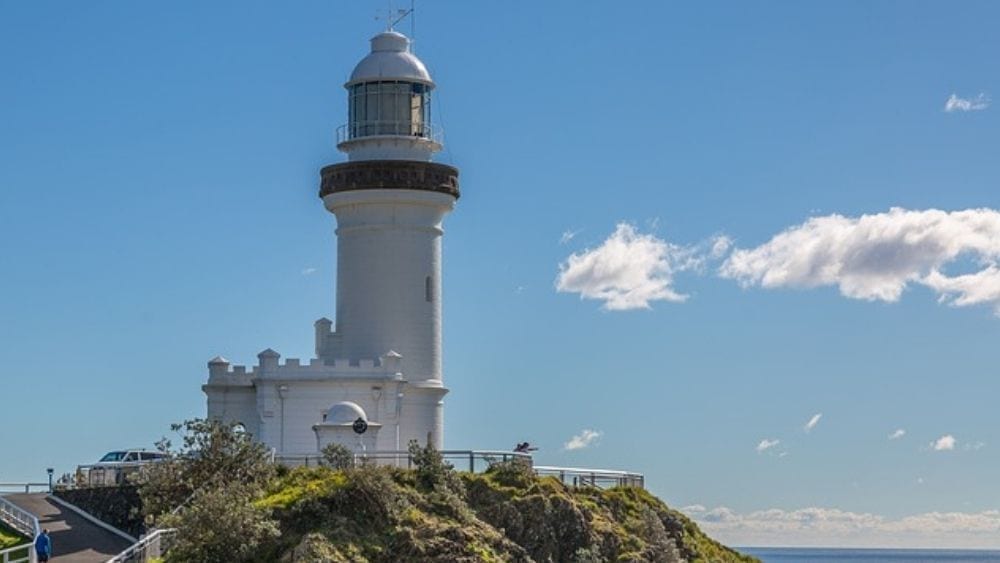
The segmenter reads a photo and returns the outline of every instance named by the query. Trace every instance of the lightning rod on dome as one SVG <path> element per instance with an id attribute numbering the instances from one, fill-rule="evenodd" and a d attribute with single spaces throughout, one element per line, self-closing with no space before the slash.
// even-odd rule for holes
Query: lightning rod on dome
<path id="1" fill-rule="evenodd" d="M 411 5 L 409 9 L 394 9 L 392 0 L 388 0 L 388 6 L 385 10 L 386 31 L 394 31 L 395 26 L 407 17 L 410 16 L 410 38 L 413 39 L 415 34 L 415 0 L 411 0 Z M 379 20 L 384 18 L 378 12 L 375 19 Z"/>

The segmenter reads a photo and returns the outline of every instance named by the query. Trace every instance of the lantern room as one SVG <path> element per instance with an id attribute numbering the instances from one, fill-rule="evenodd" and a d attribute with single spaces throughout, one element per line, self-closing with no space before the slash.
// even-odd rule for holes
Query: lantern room
<path id="1" fill-rule="evenodd" d="M 338 148 L 348 154 L 350 160 L 429 160 L 432 153 L 442 149 L 431 121 L 431 92 L 435 86 L 425 66 L 412 52 L 409 38 L 397 31 L 386 31 L 371 38 L 371 52 L 358 63 L 345 87 L 348 91 L 348 123 L 338 130 Z"/>

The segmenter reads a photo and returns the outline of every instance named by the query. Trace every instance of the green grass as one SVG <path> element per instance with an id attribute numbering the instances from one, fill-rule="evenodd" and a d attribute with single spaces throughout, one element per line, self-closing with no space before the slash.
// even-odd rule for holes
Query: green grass
<path id="1" fill-rule="evenodd" d="M 27 543 L 30 541 L 29 539 L 2 523 L 0 523 L 0 550 L 6 549 L 20 544 Z"/>

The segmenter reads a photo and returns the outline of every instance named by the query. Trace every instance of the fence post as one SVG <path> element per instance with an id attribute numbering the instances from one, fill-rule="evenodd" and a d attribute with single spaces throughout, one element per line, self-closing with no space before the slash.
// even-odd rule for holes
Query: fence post
<path id="1" fill-rule="evenodd" d="M 470 451 L 469 454 L 469 469 L 470 473 L 474 473 L 475 472 L 474 467 L 474 452 Z"/>

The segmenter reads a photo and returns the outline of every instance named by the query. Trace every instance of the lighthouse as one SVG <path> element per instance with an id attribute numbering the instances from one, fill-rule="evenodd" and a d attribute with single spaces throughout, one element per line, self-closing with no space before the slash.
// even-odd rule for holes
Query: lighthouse
<path id="1" fill-rule="evenodd" d="M 328 443 L 340 443 L 355 451 L 402 450 L 412 440 L 442 449 L 444 428 L 443 400 L 446 393 L 442 365 L 442 222 L 459 198 L 458 169 L 431 160 L 442 148 L 440 132 L 431 121 L 431 100 L 435 85 L 425 65 L 413 54 L 409 38 L 391 29 L 373 36 L 370 52 L 357 64 L 345 86 L 348 96 L 347 121 L 337 129 L 337 147 L 348 159 L 321 169 L 319 198 L 336 219 L 337 261 L 335 322 L 322 317 L 315 324 L 315 357 L 306 362 L 291 357 L 281 362 L 279 353 L 269 348 L 260 353 L 255 367 L 234 366 L 220 356 L 209 362 L 209 381 L 202 387 L 208 398 L 208 418 L 240 425 L 282 456 L 313 456 Z"/>

